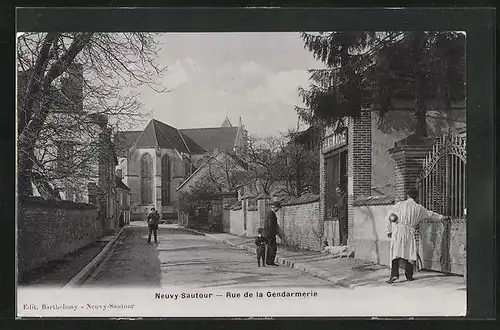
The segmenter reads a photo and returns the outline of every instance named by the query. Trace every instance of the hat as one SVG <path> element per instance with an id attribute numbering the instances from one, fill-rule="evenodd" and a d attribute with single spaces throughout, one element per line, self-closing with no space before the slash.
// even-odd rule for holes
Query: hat
<path id="1" fill-rule="evenodd" d="M 281 207 L 281 204 L 278 202 L 276 201 L 271 204 L 271 205 L 279 208 Z"/>

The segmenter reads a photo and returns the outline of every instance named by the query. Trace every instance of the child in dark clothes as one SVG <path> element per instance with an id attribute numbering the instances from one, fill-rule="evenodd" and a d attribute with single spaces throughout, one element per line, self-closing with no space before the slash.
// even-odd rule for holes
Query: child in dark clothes
<path id="1" fill-rule="evenodd" d="M 265 267 L 266 248 L 267 240 L 262 234 L 264 230 L 262 229 L 264 228 L 259 228 L 257 232 L 258 232 L 258 235 L 255 240 L 255 244 L 257 245 L 257 250 L 256 248 L 257 255 L 258 267 L 260 267 L 260 262 L 262 259 L 262 266 Z"/>

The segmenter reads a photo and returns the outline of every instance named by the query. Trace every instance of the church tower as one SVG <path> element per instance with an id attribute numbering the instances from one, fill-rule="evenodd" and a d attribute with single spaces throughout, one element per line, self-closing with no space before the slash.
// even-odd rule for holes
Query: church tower
<path id="1" fill-rule="evenodd" d="M 234 149 L 237 155 L 238 154 L 246 151 L 247 147 L 248 137 L 248 133 L 243 124 L 242 123 L 241 117 L 239 117 L 239 121 L 237 133 L 236 135 Z"/>
<path id="2" fill-rule="evenodd" d="M 227 115 L 227 113 L 225 119 L 223 122 L 221 126 L 222 128 L 233 127 Z"/>

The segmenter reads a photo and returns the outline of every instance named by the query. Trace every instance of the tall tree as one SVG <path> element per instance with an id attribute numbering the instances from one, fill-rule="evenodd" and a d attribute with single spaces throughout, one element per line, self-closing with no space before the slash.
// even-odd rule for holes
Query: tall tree
<path id="1" fill-rule="evenodd" d="M 302 98 L 307 108 L 296 107 L 298 114 L 305 122 L 317 127 L 318 126 L 338 124 L 338 128 L 344 128 L 343 117 L 357 117 L 361 114 L 362 90 L 362 72 L 367 64 L 367 58 L 362 56 L 373 43 L 376 35 L 370 32 L 334 32 L 330 33 L 302 33 L 301 36 L 304 41 L 304 47 L 310 51 L 316 59 L 326 64 L 326 69 L 311 69 L 311 83 L 308 89 L 299 87 L 299 94 Z"/>
<path id="2" fill-rule="evenodd" d="M 397 102 L 411 102 L 414 114 L 417 120 L 416 135 L 427 136 L 426 117 L 428 109 L 450 109 L 451 103 L 463 100 L 465 93 L 465 37 L 462 33 L 450 32 L 339 32 L 312 34 L 301 33 L 306 49 L 312 52 L 315 58 L 322 61 L 328 68 L 320 70 L 310 70 L 312 82 L 308 89 L 300 88 L 299 92 L 307 108 L 296 108 L 301 118 L 312 125 L 339 123 L 342 129 L 343 118 L 359 116 L 362 105 L 371 106 L 379 110 L 381 115 L 398 107 Z"/>
<path id="3" fill-rule="evenodd" d="M 366 71 L 369 83 L 366 89 L 370 91 L 374 106 L 380 109 L 381 115 L 396 108 L 398 102 L 412 105 L 417 124 L 415 130 L 416 136 L 428 136 L 426 119 L 430 110 L 439 110 L 447 114 L 451 110 L 452 104 L 464 101 L 465 97 L 465 35 L 458 32 L 402 32 L 390 42 L 382 44 L 375 55 L 373 63 Z"/>
<path id="4" fill-rule="evenodd" d="M 23 33 L 17 39 L 17 67 L 20 79 L 18 105 L 18 195 L 30 195 L 33 170 L 44 175 L 48 172 L 62 176 L 62 172 L 53 171 L 54 167 L 46 165 L 55 159 L 52 154 L 54 149 L 49 142 L 57 139 L 62 141 L 69 140 L 71 136 L 81 137 L 95 134 L 95 118 L 105 115 L 113 125 L 123 125 L 141 118 L 140 105 L 136 94 L 130 93 L 128 87 L 132 88 L 146 84 L 154 88 L 160 84 L 159 78 L 164 69 L 156 62 L 159 49 L 155 35 L 144 33 Z M 79 159 L 95 154 L 90 148 L 83 151 L 84 142 L 80 144 Z M 78 96 L 78 91 L 64 90 L 65 85 L 75 87 L 76 83 L 83 92 Z M 83 70 L 71 70 L 79 67 Z M 75 84 L 68 84 L 68 79 Z"/>
<path id="5" fill-rule="evenodd" d="M 304 131 L 300 131 L 296 129 L 290 129 L 287 133 L 282 135 L 280 153 L 283 159 L 283 167 L 282 171 L 285 175 L 286 185 L 285 187 L 287 195 L 297 197 L 302 195 L 307 192 L 316 194 L 319 193 L 319 151 L 315 132 L 312 127 Z"/>

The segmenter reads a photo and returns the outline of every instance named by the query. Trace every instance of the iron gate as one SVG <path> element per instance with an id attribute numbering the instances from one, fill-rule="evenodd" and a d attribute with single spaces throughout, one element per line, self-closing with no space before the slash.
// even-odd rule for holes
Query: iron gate
<path id="1" fill-rule="evenodd" d="M 466 221 L 465 212 L 467 203 L 466 170 L 466 138 L 448 132 L 436 142 L 432 149 L 423 161 L 422 171 L 417 180 L 417 186 L 419 194 L 419 203 L 428 209 L 443 215 L 452 217 L 450 222 L 427 222 L 420 224 L 417 234 L 418 249 L 421 260 L 421 268 L 449 273 L 464 274 L 466 239 Z"/>

